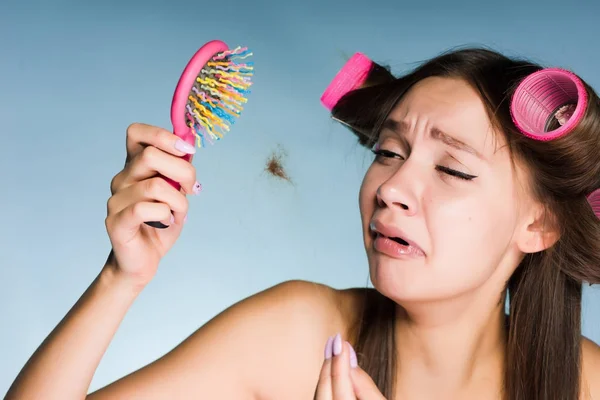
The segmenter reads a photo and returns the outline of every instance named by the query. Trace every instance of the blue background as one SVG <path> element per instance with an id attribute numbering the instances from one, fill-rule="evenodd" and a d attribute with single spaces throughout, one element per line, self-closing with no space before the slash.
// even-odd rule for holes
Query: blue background
<path id="1" fill-rule="evenodd" d="M 359 50 L 401 72 L 430 57 L 455 46 L 484 44 L 509 55 L 525 56 L 543 64 L 571 68 L 596 88 L 600 88 L 600 52 L 596 51 L 600 2 L 590 0 L 568 3 L 564 1 L 374 1 L 230 1 L 217 4 L 172 0 L 117 1 L 3 0 L 0 4 L 0 172 L 2 179 L 0 246 L 0 393 L 4 393 L 24 363 L 97 275 L 110 248 L 103 222 L 111 177 L 123 167 L 126 127 L 135 120 L 170 128 L 169 109 L 173 90 L 182 69 L 195 50 L 206 41 L 217 38 L 232 46 L 247 45 L 253 50 L 256 67 L 253 90 L 244 114 L 226 139 L 200 152 L 193 160 L 205 193 L 191 200 L 190 218 L 181 238 L 162 263 L 156 279 L 143 292 L 126 317 L 93 379 L 93 390 L 161 356 L 221 310 L 244 297 L 282 281 L 295 278 L 319 281 L 338 288 L 367 285 L 368 277 L 360 230 L 357 194 L 361 179 L 371 159 L 348 132 L 331 121 L 318 99 L 347 56 Z M 585 289 L 583 333 L 600 342 L 600 289 Z M 294 184 L 276 180 L 263 172 L 267 157 L 280 147 L 287 152 L 286 166 Z"/>

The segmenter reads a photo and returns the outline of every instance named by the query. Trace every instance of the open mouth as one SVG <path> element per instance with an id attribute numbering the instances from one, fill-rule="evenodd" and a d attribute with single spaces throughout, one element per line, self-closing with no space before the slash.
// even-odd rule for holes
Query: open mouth
<path id="1" fill-rule="evenodd" d="M 394 241 L 400 244 L 405 246 L 409 246 L 409 243 L 402 239 L 403 238 L 395 237 L 389 237 L 389 239 Z"/>
<path id="2" fill-rule="evenodd" d="M 402 256 L 402 257 L 409 256 L 421 257 L 425 255 L 418 245 L 410 240 L 400 236 L 395 236 L 400 234 L 404 235 L 404 232 L 399 229 L 381 224 L 376 221 L 370 223 L 370 229 L 375 249 L 385 254 L 395 257 Z"/>
<path id="3" fill-rule="evenodd" d="M 405 246 L 409 246 L 410 244 L 405 240 L 400 237 L 388 237 L 372 229 L 371 232 L 371 236 L 375 239 L 378 237 L 386 238 Z"/>

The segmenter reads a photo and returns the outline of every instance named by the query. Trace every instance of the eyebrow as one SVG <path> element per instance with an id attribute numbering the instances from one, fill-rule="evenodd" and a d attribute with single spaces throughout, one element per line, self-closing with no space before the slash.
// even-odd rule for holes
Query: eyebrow
<path id="1" fill-rule="evenodd" d="M 477 150 L 463 142 L 435 127 L 432 127 L 430 131 L 431 136 L 435 139 L 438 140 L 447 145 L 458 150 L 467 152 L 483 159 L 483 157 Z M 391 130 L 401 135 L 409 130 L 409 126 L 406 122 L 388 119 L 383 123 L 383 128 Z"/>

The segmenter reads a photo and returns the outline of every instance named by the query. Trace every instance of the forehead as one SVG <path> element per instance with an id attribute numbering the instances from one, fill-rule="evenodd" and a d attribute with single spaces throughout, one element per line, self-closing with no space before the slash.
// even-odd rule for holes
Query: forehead
<path id="1" fill-rule="evenodd" d="M 434 127 L 470 145 L 483 154 L 491 155 L 494 149 L 494 144 L 500 135 L 496 135 L 493 128 L 484 104 L 479 94 L 471 85 L 460 79 L 436 77 L 430 77 L 419 82 L 410 89 L 390 114 L 389 118 L 397 121 L 426 123 L 429 128 Z"/>

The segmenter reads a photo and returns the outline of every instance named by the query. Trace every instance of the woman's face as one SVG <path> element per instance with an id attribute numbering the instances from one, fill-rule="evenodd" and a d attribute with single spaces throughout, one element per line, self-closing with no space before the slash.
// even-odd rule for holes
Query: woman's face
<path id="1" fill-rule="evenodd" d="M 529 216 L 531 200 L 522 187 L 519 169 L 514 167 L 503 137 L 494 131 L 478 93 L 463 80 L 434 77 L 421 81 L 408 92 L 391 113 L 375 147 L 376 157 L 366 174 L 360 190 L 360 205 L 365 243 L 373 285 L 383 294 L 397 301 L 431 301 L 455 297 L 490 285 L 498 289 L 497 296 L 522 256 L 519 249 L 520 231 Z"/>

